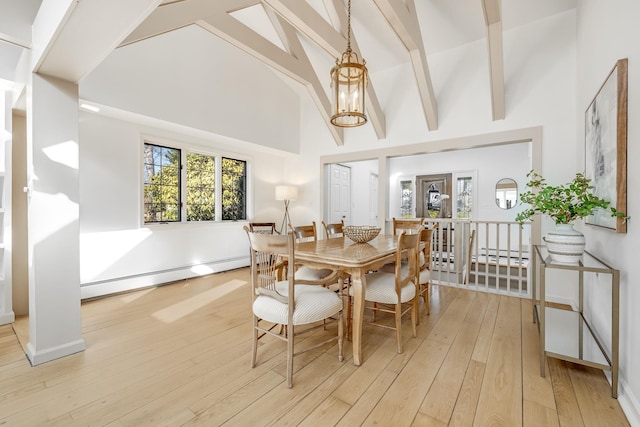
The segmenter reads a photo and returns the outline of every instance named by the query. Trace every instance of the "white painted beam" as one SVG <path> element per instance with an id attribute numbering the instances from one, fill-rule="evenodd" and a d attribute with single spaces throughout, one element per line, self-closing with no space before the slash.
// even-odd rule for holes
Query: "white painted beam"
<path id="1" fill-rule="evenodd" d="M 269 8 L 265 8 L 268 16 L 280 38 L 290 54 L 304 65 L 306 69 L 305 75 L 306 87 L 330 132 L 337 145 L 341 146 L 344 145 L 344 133 L 343 129 L 332 125 L 330 122 L 331 112 L 331 104 L 317 75 L 314 71 L 310 61 L 298 37 L 295 29 L 286 21 Z"/>
<path id="2" fill-rule="evenodd" d="M 124 41 L 123 45 L 132 43 L 190 25 L 197 25 L 258 59 L 266 64 L 307 87 L 329 130 L 337 145 L 344 145 L 343 131 L 331 125 L 329 121 L 330 103 L 293 29 L 289 24 L 275 17 L 270 8 L 264 8 L 275 24 L 274 28 L 290 51 L 284 51 L 259 34 L 230 15 L 229 12 L 259 4 L 258 0 L 232 0 L 212 2 L 208 0 L 191 0 L 177 3 L 170 3 L 159 8 Z"/>
<path id="3" fill-rule="evenodd" d="M 375 4 L 389 23 L 409 52 L 422 103 L 424 113 L 429 130 L 436 130 L 438 126 L 437 104 L 433 88 L 418 20 L 413 0 L 407 0 L 406 3 L 401 0 L 374 0 Z"/>
<path id="4" fill-rule="evenodd" d="M 197 25 L 237 47 L 253 56 L 266 64 L 292 78 L 302 84 L 306 84 L 304 67 L 298 60 L 231 16 L 222 12 L 196 22 Z"/>
<path id="5" fill-rule="evenodd" d="M 218 14 L 225 14 L 229 12 L 258 4 L 260 0 L 237 0 L 229 1 L 190 0 L 178 2 L 162 4 L 123 41 L 122 46 L 146 39 L 190 25 L 201 19 Z"/>
<path id="6" fill-rule="evenodd" d="M 113 51 L 131 31 L 156 9 L 161 0 L 111 0 L 107 2 L 100 0 L 66 1 L 54 0 L 44 0 L 34 21 L 33 32 L 34 71 L 46 75 L 56 77 L 69 82 L 77 82 L 89 73 Z"/>
<path id="7" fill-rule="evenodd" d="M 491 99 L 492 103 L 492 114 L 493 120 L 500 120 L 505 118 L 505 102 L 504 79 L 503 42 L 503 37 L 500 6 L 501 8 L 500 0 L 482 0 L 482 4 L 487 31 L 487 39 L 490 73 Z"/>
<path id="8" fill-rule="evenodd" d="M 337 31 L 305 1 L 295 0 L 263 0 L 263 3 L 274 10 L 299 31 L 304 34 L 333 57 L 339 57 L 346 48 L 346 36 Z M 379 139 L 384 139 L 386 135 L 386 120 L 375 91 L 373 84 L 370 80 L 367 89 L 366 107 L 369 119 Z M 336 15 L 341 22 L 341 26 L 346 34 L 347 16 L 344 9 L 344 5 L 339 1 L 334 2 Z M 352 34 L 351 43 L 354 51 L 361 53 L 354 34 Z"/>

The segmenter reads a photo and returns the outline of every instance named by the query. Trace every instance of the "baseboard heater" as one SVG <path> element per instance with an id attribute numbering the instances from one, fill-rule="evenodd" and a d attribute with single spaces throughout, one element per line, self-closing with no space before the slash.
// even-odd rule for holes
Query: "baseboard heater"
<path id="1" fill-rule="evenodd" d="M 230 270 L 238 268 L 246 267 L 250 265 L 250 258 L 248 256 L 221 260 L 150 272 L 97 281 L 81 283 L 81 299 L 85 300 L 108 295 L 165 284 L 176 281 Z"/>

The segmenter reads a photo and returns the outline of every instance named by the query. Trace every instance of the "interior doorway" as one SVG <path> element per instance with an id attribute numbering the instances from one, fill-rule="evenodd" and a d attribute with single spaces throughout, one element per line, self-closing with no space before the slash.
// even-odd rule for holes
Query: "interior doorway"
<path id="1" fill-rule="evenodd" d="M 416 213 L 416 217 L 447 218 L 451 218 L 452 214 L 451 204 L 452 184 L 452 173 L 442 174 L 424 175 L 416 176 L 416 188 L 417 192 Z"/>
<path id="2" fill-rule="evenodd" d="M 331 164 L 329 167 L 329 186 L 328 209 L 329 217 L 328 219 L 330 223 L 337 223 L 343 220 L 346 224 L 350 224 L 351 216 L 350 208 L 351 202 L 351 168 L 340 164 Z"/>

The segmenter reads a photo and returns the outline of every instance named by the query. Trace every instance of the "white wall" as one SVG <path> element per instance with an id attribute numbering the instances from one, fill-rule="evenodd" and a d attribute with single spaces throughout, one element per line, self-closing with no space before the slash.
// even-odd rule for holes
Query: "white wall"
<path id="1" fill-rule="evenodd" d="M 575 108 L 575 122 L 578 145 L 579 170 L 584 169 L 584 124 L 585 110 L 619 58 L 628 58 L 627 181 L 627 212 L 632 218 L 628 225 L 626 234 L 617 234 L 613 231 L 587 226 L 581 228 L 587 238 L 587 249 L 621 271 L 620 324 L 620 357 L 621 393 L 619 399 L 632 425 L 640 425 L 640 366 L 637 362 L 637 357 L 640 352 L 640 334 L 637 326 L 640 322 L 640 311 L 636 308 L 640 297 L 640 271 L 635 267 L 640 251 L 640 229 L 637 224 L 640 207 L 640 194 L 634 190 L 640 183 L 640 170 L 638 164 L 640 157 L 640 146 L 636 143 L 640 137 L 640 86 L 638 67 L 640 60 L 640 28 L 637 24 L 640 13 L 640 3 L 634 0 L 619 0 L 604 2 L 589 0 L 579 0 L 577 8 L 577 100 Z M 607 342 L 611 339 L 609 331 L 611 323 L 608 313 L 610 296 L 608 287 L 602 286 L 600 290 L 588 295 L 589 307 L 594 313 L 596 328 Z"/>
<path id="2" fill-rule="evenodd" d="M 294 153 L 298 151 L 299 123 L 299 102 L 297 93 L 263 63 L 197 26 L 193 25 L 117 49 L 80 83 L 80 97 L 89 101 L 215 133 Z"/>
<path id="3" fill-rule="evenodd" d="M 212 136 L 209 140 L 179 135 L 165 130 L 86 113 L 82 115 L 80 130 L 80 214 L 81 286 L 85 297 L 164 282 L 203 273 L 218 271 L 247 264 L 248 256 L 246 235 L 242 229 L 245 221 L 218 223 L 149 225 L 142 224 L 142 207 L 141 194 L 142 136 L 146 135 L 198 148 L 247 159 L 251 171 L 254 200 L 249 200 L 250 219 L 280 221 L 283 209 L 274 197 L 275 185 L 283 180 L 283 158 L 254 150 L 255 156 L 245 149 L 241 152 Z"/>
<path id="4" fill-rule="evenodd" d="M 80 99 L 101 107 L 100 114 L 83 113 L 80 124 L 81 264 L 82 297 L 87 297 L 180 279 L 191 275 L 219 271 L 248 264 L 247 240 L 242 227 L 245 222 L 143 226 L 141 218 L 141 137 L 148 136 L 162 139 L 248 160 L 252 179 L 249 191 L 248 210 L 249 220 L 281 222 L 283 205 L 275 200 L 274 185 L 284 183 L 300 184 L 288 181 L 286 159 L 298 152 L 300 113 L 298 92 L 266 65 L 196 26 L 191 26 L 117 49 L 80 83 Z"/>

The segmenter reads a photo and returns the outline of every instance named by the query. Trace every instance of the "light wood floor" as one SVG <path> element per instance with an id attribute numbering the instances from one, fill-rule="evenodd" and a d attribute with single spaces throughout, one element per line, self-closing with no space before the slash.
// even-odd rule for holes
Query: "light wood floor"
<path id="1" fill-rule="evenodd" d="M 259 366 L 250 369 L 251 318 L 248 270 L 244 269 L 88 302 L 82 305 L 82 327 L 87 349 L 81 353 L 30 368 L 12 325 L 0 326 L 0 426 L 58 426 L 225 425 L 234 426 L 283 425 L 328 426 L 332 425 L 425 426 L 615 426 L 628 424 L 602 372 L 549 358 L 546 379 L 539 376 L 537 328 L 532 322 L 530 301 L 445 287 L 433 286 L 431 312 L 427 317 L 422 310 L 417 340 L 411 337 L 409 324 L 404 330 L 404 354 L 397 354 L 393 331 L 365 325 L 363 340 L 364 364 L 354 367 L 348 345 L 345 362 L 337 362 L 337 346 L 328 344 L 296 358 L 293 390 L 285 388 L 285 344 L 273 339 L 259 348 Z M 13 324 L 22 340 L 28 324 L 23 320 Z M 305 339 L 311 341 L 329 332 L 318 330 Z"/>

